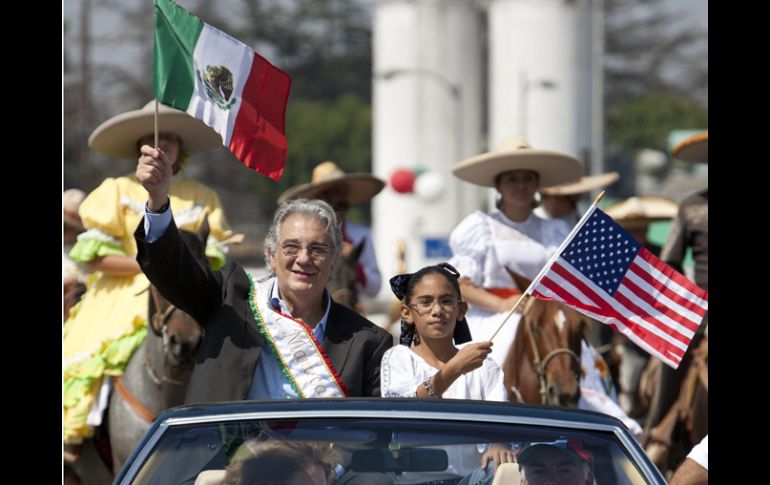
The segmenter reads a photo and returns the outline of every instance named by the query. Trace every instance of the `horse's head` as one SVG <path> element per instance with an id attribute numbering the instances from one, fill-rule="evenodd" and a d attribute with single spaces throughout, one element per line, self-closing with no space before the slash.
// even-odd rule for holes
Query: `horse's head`
<path id="1" fill-rule="evenodd" d="M 524 402 L 535 403 L 576 408 L 580 395 L 580 379 L 582 372 L 580 364 L 581 340 L 586 323 L 585 317 L 571 309 L 557 302 L 540 300 L 529 297 L 524 307 L 523 314 L 519 322 L 513 346 L 504 365 L 506 385 L 509 389 L 513 386 L 519 391 Z M 530 282 L 517 274 L 514 280 L 523 291 L 528 287 Z"/>
<path id="2" fill-rule="evenodd" d="M 201 328 L 190 315 L 169 303 L 158 291 L 155 287 L 151 287 L 150 292 L 154 303 L 151 307 L 152 317 L 150 324 L 152 332 L 163 340 L 164 361 L 173 367 L 193 366 L 202 335 Z"/>
<path id="3" fill-rule="evenodd" d="M 334 301 L 357 311 L 356 307 L 358 303 L 356 284 L 357 278 L 357 263 L 363 251 L 365 241 L 361 241 L 358 245 L 354 247 L 350 253 L 341 257 L 335 276 L 327 283 L 327 289 L 331 294 Z"/>
<path id="4" fill-rule="evenodd" d="M 193 367 L 196 355 L 202 337 L 202 330 L 200 326 L 190 315 L 168 302 L 152 284 L 150 290 L 150 328 L 155 335 L 162 338 L 164 358 L 164 362 L 171 367 Z M 180 236 L 198 262 L 204 265 L 208 265 L 205 253 L 205 246 L 209 231 L 207 217 L 197 233 L 181 230 Z"/>

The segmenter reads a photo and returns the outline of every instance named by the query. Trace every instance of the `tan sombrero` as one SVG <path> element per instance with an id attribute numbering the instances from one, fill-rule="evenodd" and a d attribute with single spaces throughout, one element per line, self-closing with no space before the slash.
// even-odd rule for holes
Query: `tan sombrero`
<path id="1" fill-rule="evenodd" d="M 589 176 L 583 176 L 579 181 L 541 189 L 540 192 L 545 195 L 554 196 L 564 196 L 581 194 L 596 190 L 605 188 L 618 180 L 620 176 L 618 172 L 611 172 Z"/>
<path id="2" fill-rule="evenodd" d="M 461 161 L 454 166 L 452 171 L 455 176 L 461 179 L 474 184 L 489 187 L 495 187 L 494 179 L 498 174 L 512 170 L 531 170 L 538 173 L 540 187 L 548 187 L 574 181 L 580 178 L 583 172 L 583 164 L 576 158 L 558 152 L 531 148 L 527 141 L 517 135 L 510 135 L 502 140 L 495 150 Z"/>
<path id="3" fill-rule="evenodd" d="M 683 140 L 672 149 L 672 154 L 674 158 L 685 161 L 695 163 L 708 163 L 708 130 L 691 136 Z"/>
<path id="4" fill-rule="evenodd" d="M 370 200 L 385 187 L 384 181 L 368 173 L 357 173 L 345 174 L 333 161 L 325 161 L 316 166 L 313 170 L 310 183 L 297 185 L 285 191 L 278 199 L 279 204 L 287 200 L 302 198 L 316 198 L 325 191 L 335 186 L 343 185 L 348 187 L 348 204 L 352 205 L 366 202 Z"/>
<path id="5" fill-rule="evenodd" d="M 622 226 L 628 228 L 636 228 L 643 227 L 652 222 L 672 219 L 677 215 L 678 206 L 675 202 L 665 198 L 650 196 L 642 196 L 638 197 L 632 197 L 618 202 L 604 209 L 605 213 Z"/>
<path id="6" fill-rule="evenodd" d="M 88 143 L 91 148 L 100 153 L 114 158 L 125 159 L 136 159 L 138 155 L 136 143 L 143 136 L 154 133 L 154 116 L 155 104 L 154 100 L 148 103 L 141 109 L 122 113 L 107 120 L 97 127 L 89 137 Z M 184 112 L 161 104 L 159 108 L 158 128 L 160 132 L 173 132 L 183 140 L 183 149 L 190 154 L 209 150 L 222 145 L 222 139 L 219 134 L 202 122 Z"/>
<path id="7" fill-rule="evenodd" d="M 86 195 L 82 190 L 74 188 L 63 191 L 62 198 L 62 204 L 63 214 L 62 218 L 64 225 L 79 231 L 83 231 L 84 227 L 78 214 L 79 207 Z"/>

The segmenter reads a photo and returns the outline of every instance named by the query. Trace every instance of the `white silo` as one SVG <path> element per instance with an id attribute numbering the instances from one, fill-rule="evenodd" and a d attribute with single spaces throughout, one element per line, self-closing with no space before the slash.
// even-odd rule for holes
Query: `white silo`
<path id="1" fill-rule="evenodd" d="M 379 297 L 386 298 L 391 294 L 386 279 L 400 270 L 396 256 L 396 247 L 402 242 L 406 247 L 406 270 L 413 271 L 426 264 L 448 259 L 441 249 L 451 231 L 465 215 L 480 206 L 482 194 L 477 188 L 460 182 L 451 175 L 451 166 L 458 161 L 481 151 L 482 48 L 483 44 L 482 14 L 472 0 L 380 0 L 376 6 L 374 19 L 373 92 L 373 172 L 389 182 L 395 169 L 425 169 L 432 173 L 432 197 L 398 194 L 389 184 L 373 201 L 373 224 L 375 247 L 384 283 Z"/>
<path id="2" fill-rule="evenodd" d="M 601 151 L 591 153 L 593 139 L 601 140 L 601 133 L 592 133 L 599 129 L 592 118 L 592 101 L 596 96 L 593 86 L 601 86 L 592 82 L 592 36 L 591 26 L 592 4 L 589 0 L 491 0 L 488 7 L 489 39 L 489 145 L 494 148 L 504 136 L 514 133 L 522 134 L 534 147 L 558 150 L 574 155 L 582 160 L 596 167 L 601 165 L 594 159 L 601 156 Z"/>

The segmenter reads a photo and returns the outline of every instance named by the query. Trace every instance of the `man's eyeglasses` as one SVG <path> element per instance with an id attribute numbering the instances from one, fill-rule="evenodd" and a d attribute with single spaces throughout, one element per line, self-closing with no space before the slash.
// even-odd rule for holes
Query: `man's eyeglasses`
<path id="1" fill-rule="evenodd" d="M 452 298 L 443 298 L 438 300 L 419 300 L 413 304 L 407 304 L 408 307 L 417 312 L 420 316 L 427 314 L 432 311 L 437 303 L 442 311 L 451 312 L 456 308 L 460 302 L 459 300 Z"/>
<path id="2" fill-rule="evenodd" d="M 305 248 L 310 258 L 315 261 L 319 261 L 328 257 L 330 250 L 329 246 L 324 244 L 313 243 L 303 247 Z M 303 248 L 302 244 L 291 242 L 286 242 L 280 245 L 282 253 L 285 257 L 297 257 Z"/>

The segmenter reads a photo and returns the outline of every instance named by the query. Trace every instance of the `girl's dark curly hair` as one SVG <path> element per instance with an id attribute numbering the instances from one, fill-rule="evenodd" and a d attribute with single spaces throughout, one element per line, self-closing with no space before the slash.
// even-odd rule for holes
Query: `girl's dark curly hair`
<path id="1" fill-rule="evenodd" d="M 449 263 L 441 263 L 439 264 L 425 267 L 412 274 L 408 273 L 395 276 L 390 279 L 391 288 L 396 297 L 405 304 L 408 304 L 414 291 L 414 287 L 421 281 L 423 277 L 433 274 L 440 274 L 446 278 L 450 283 L 454 290 L 458 301 L 462 298 L 458 280 L 461 274 Z M 419 344 L 419 334 L 416 333 L 416 328 L 414 324 L 408 324 L 402 318 L 401 325 L 401 332 L 400 343 L 409 347 L 412 342 Z M 464 318 L 456 322 L 453 338 L 456 344 L 467 342 L 472 340 L 466 319 Z"/>

